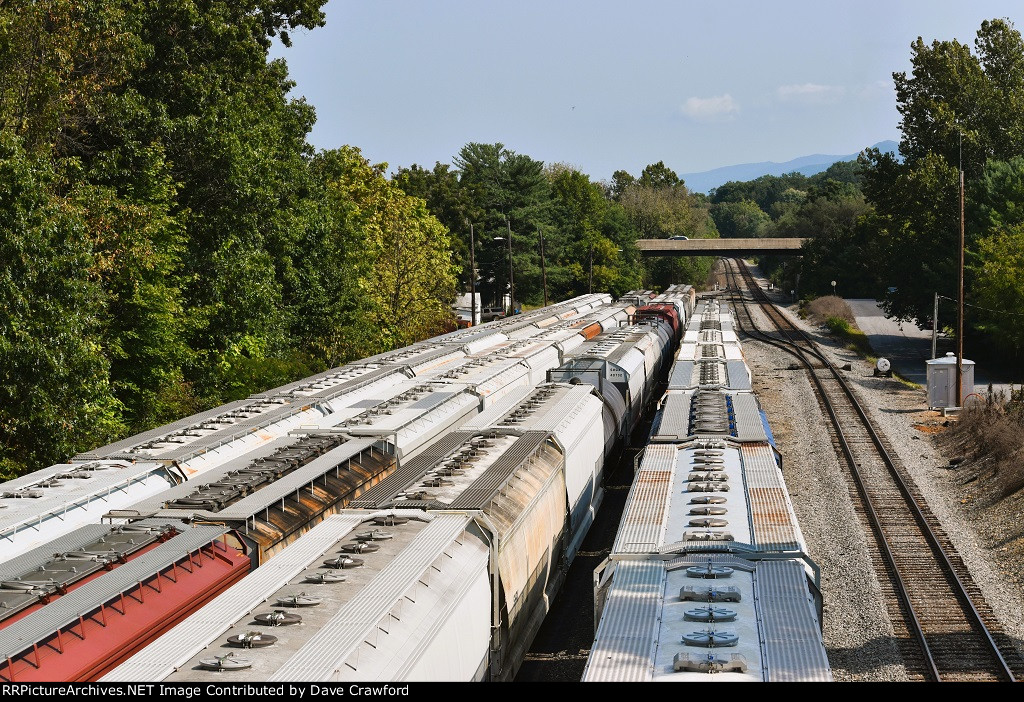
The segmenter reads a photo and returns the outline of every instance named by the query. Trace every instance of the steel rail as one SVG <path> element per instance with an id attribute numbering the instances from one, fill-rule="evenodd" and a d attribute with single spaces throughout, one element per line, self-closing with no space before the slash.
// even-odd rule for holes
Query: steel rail
<path id="1" fill-rule="evenodd" d="M 797 342 L 778 320 L 781 315 L 756 283 L 743 262 L 738 262 L 737 266 L 748 287 L 759 300 L 755 300 L 782 333 L 790 337 L 789 341 L 771 337 L 755 327 L 746 300 L 741 294 L 739 298 L 751 323 L 749 331 L 737 320 L 743 331 L 797 357 L 809 371 L 832 423 L 875 532 L 882 552 L 895 578 L 895 584 L 909 616 L 912 629 L 925 655 L 930 674 L 937 682 L 942 679 L 927 641 L 925 632 L 910 600 L 909 592 L 899 571 L 895 557 L 868 492 L 852 450 L 841 427 L 841 423 L 819 377 L 805 355 L 810 355 L 819 360 L 837 382 L 851 404 L 894 482 L 910 509 L 926 541 L 945 570 L 945 574 L 955 585 L 954 594 L 960 602 L 967 617 L 984 636 L 985 641 L 1000 669 L 999 674 L 1010 681 L 1015 681 L 1015 677 L 957 573 L 956 569 L 903 478 L 877 432 L 848 384 L 833 363 L 813 346 L 814 341 L 785 318 L 783 323 L 796 333 Z M 737 275 L 729 264 L 729 275 L 733 277 Z M 800 347 L 799 343 L 807 344 L 807 348 Z"/>

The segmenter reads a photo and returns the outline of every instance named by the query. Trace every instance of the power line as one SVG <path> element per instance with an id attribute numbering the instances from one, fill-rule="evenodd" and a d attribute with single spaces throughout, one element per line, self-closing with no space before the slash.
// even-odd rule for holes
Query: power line
<path id="1" fill-rule="evenodd" d="M 983 310 L 999 314 L 1014 316 L 1024 317 L 1024 313 L 1018 313 L 995 309 L 969 303 L 964 303 L 965 306 Z M 958 300 L 946 296 L 938 295 L 939 298 L 954 302 Z"/>

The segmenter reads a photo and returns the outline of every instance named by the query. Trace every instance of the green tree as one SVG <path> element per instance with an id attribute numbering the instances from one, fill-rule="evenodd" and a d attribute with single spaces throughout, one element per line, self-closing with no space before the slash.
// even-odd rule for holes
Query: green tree
<path id="1" fill-rule="evenodd" d="M 947 163 L 942 156 L 930 154 L 919 159 L 911 165 L 899 164 L 892 155 L 870 151 L 863 156 L 866 168 L 865 196 L 875 209 L 868 223 L 872 229 L 878 252 L 878 273 L 888 291 L 882 302 L 887 314 L 902 320 L 914 320 L 923 327 L 930 323 L 934 292 L 956 298 L 956 255 L 959 231 L 958 177 L 956 168 Z"/>
<path id="2" fill-rule="evenodd" d="M 685 185 L 675 172 L 666 166 L 662 160 L 654 164 L 650 164 L 643 169 L 637 182 L 641 186 L 647 188 L 668 188 Z"/>
<path id="3" fill-rule="evenodd" d="M 894 73 L 898 109 L 902 115 L 900 151 L 910 164 L 929 154 L 940 154 L 950 163 L 963 162 L 964 170 L 972 177 L 978 175 L 989 157 L 1004 160 L 1020 153 L 1024 138 L 1024 42 L 1011 23 L 1005 20 L 983 21 L 976 40 L 977 55 L 972 54 L 969 46 L 955 41 L 934 41 L 929 46 L 919 37 L 911 46 L 912 74 Z"/>
<path id="4" fill-rule="evenodd" d="M 1019 193 L 1012 167 L 989 168 L 990 160 L 1008 160 L 1020 154 L 1024 134 L 1024 40 L 1007 20 L 993 20 L 982 23 L 975 42 L 976 54 L 958 41 L 935 41 L 928 45 L 920 38 L 911 45 L 912 73 L 894 73 L 903 136 L 900 147 L 905 163 L 873 151 L 862 154 L 864 193 L 878 215 L 872 218 L 883 259 L 882 269 L 894 289 L 884 300 L 887 311 L 900 319 L 913 319 L 924 325 L 930 322 L 933 292 L 955 298 L 959 219 L 957 165 L 964 164 L 971 215 L 966 232 L 967 257 L 970 261 L 982 237 L 997 237 L 988 246 L 989 253 L 1003 244 L 1000 221 L 1015 222 Z M 969 269 L 966 288 L 969 299 L 974 283 Z"/>
<path id="5" fill-rule="evenodd" d="M 461 186 L 467 189 L 483 224 L 483 234 L 478 240 L 478 267 L 486 269 L 481 293 L 497 301 L 508 289 L 507 236 L 510 229 L 513 236 L 512 256 L 517 300 L 539 300 L 541 295 L 540 282 L 538 228 L 546 222 L 551 201 L 550 185 L 542 162 L 510 150 L 500 143 L 491 144 L 469 143 L 464 146 L 454 160 Z M 501 240 L 495 241 L 494 236 L 501 236 Z"/>
<path id="6" fill-rule="evenodd" d="M 744 200 L 737 202 L 720 202 L 711 206 L 710 211 L 718 231 L 723 238 L 754 238 L 766 236 L 771 232 L 772 218 L 767 214 L 755 203 L 749 200 Z"/>
<path id="7" fill-rule="evenodd" d="M 333 308 L 346 336 L 332 342 L 336 359 L 359 357 L 405 345 L 439 332 L 451 318 L 458 268 L 451 258 L 450 240 L 446 228 L 428 212 L 425 201 L 408 195 L 383 176 L 386 164 L 371 165 L 355 147 L 344 147 L 321 155 L 327 207 L 330 214 L 330 225 L 325 232 L 324 248 L 340 262 L 348 280 L 340 284 L 340 306 Z"/>
<path id="8" fill-rule="evenodd" d="M 977 241 L 975 262 L 972 266 L 974 281 L 971 298 L 977 303 L 969 310 L 976 327 L 995 341 L 1002 350 L 1020 356 L 1024 348 L 1024 246 L 1024 222 L 1009 227 Z"/>
<path id="9" fill-rule="evenodd" d="M 6 478 L 62 460 L 73 454 L 115 437 L 126 429 L 119 418 L 121 409 L 109 382 L 109 365 L 103 353 L 102 328 L 99 322 L 103 304 L 102 290 L 91 274 L 95 265 L 83 211 L 53 193 L 58 182 L 48 161 L 26 154 L 20 139 L 0 130 L 0 310 L 0 462 L 0 470 Z"/>
<path id="10" fill-rule="evenodd" d="M 400 169 L 393 177 L 393 182 L 408 195 L 424 200 L 430 213 L 450 231 L 454 259 L 460 267 L 459 284 L 461 290 L 469 292 L 470 286 L 470 222 L 475 225 L 483 219 L 484 213 L 472 199 L 470 190 L 460 184 L 458 174 L 449 165 L 437 162 L 431 171 L 416 165 Z"/>
<path id="11" fill-rule="evenodd" d="M 611 183 L 609 188 L 613 199 L 618 200 L 628 187 L 637 181 L 635 178 L 625 170 L 616 170 L 613 174 Z"/>
<path id="12" fill-rule="evenodd" d="M 690 238 L 718 238 L 718 232 L 710 213 L 710 203 L 705 196 L 690 193 L 683 183 L 662 162 L 645 167 L 647 186 L 643 176 L 624 190 L 618 200 L 638 238 L 667 238 L 671 236 L 686 236 Z M 644 285 L 661 288 L 674 283 L 704 284 L 710 270 L 711 259 L 699 257 L 663 257 L 645 260 Z"/>

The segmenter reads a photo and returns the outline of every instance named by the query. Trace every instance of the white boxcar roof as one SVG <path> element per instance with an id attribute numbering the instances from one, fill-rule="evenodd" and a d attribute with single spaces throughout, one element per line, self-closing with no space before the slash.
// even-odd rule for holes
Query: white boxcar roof
<path id="1" fill-rule="evenodd" d="M 14 555 L 10 546 L 18 532 L 31 531 L 34 537 L 29 540 L 17 539 L 19 552 L 37 543 L 45 543 L 89 522 L 97 521 L 107 509 L 124 507 L 135 501 L 168 488 L 173 482 L 167 468 L 163 464 L 153 462 L 95 461 L 83 464 L 58 464 L 1 484 L 4 494 L 39 494 L 41 497 L 0 497 L 0 544 L 4 544 L 6 558 Z M 56 479 L 61 475 L 88 475 L 92 477 Z M 58 483 L 45 488 L 40 483 Z"/>
<path id="2" fill-rule="evenodd" d="M 654 559 L 615 562 L 598 630 L 584 674 L 583 681 L 672 681 L 717 682 L 740 681 L 831 681 L 831 672 L 821 638 L 820 627 L 801 563 L 794 561 L 745 561 L 731 556 L 701 555 L 668 560 Z M 712 625 L 690 620 L 688 613 L 709 605 L 680 598 L 683 588 L 734 587 L 739 600 L 714 605 L 735 613 L 735 620 Z M 678 655 L 701 661 L 710 656 L 727 665 L 736 663 L 740 656 L 746 669 L 711 673 L 676 670 L 674 663 Z M 736 636 L 735 644 L 711 648 L 688 644 L 683 637 L 706 638 L 709 630 L 717 637 Z M 729 577 L 710 580 L 690 575 L 689 568 L 704 569 L 709 565 L 731 569 Z"/>
<path id="3" fill-rule="evenodd" d="M 205 680 L 220 681 L 223 674 L 195 668 L 200 658 L 224 654 L 227 637 L 252 630 L 251 616 L 260 611 L 274 611 L 277 598 L 303 593 L 323 598 L 320 606 L 293 610 L 305 618 L 299 627 L 276 627 L 272 631 L 280 640 L 270 649 L 251 649 L 246 656 L 255 659 L 255 666 L 246 672 L 246 679 L 265 679 L 277 671 L 289 658 L 303 649 L 320 629 L 344 611 L 358 611 L 367 616 L 388 604 L 394 606 L 398 600 L 379 601 L 381 578 L 394 561 L 410 550 L 417 551 L 421 560 L 434 559 L 467 527 L 470 518 L 464 515 L 431 515 L 418 510 L 407 514 L 392 509 L 385 513 L 346 511 L 328 517 L 269 561 L 106 676 L 105 681 Z M 346 575 L 346 582 L 331 584 L 306 584 L 305 576 L 327 572 L 321 561 L 338 556 L 338 549 L 363 527 L 385 529 L 394 538 L 379 542 L 380 551 L 355 556 L 365 561 L 362 568 L 332 571 Z M 389 583 L 395 586 L 413 587 L 422 572 L 403 571 Z M 412 521 L 398 526 L 377 526 L 370 520 L 383 515 L 404 516 Z M 410 632 L 401 643 L 407 644 L 423 632 Z M 340 652 L 336 649 L 324 652 L 323 661 Z M 416 608 L 416 603 L 408 604 L 407 611 Z"/>
<path id="4" fill-rule="evenodd" d="M 276 660 L 277 669 L 268 680 L 321 681 L 340 675 L 360 680 L 390 678 L 409 656 L 418 652 L 419 644 L 430 639 L 430 624 L 439 625 L 444 617 L 459 616 L 450 610 L 460 602 L 462 591 L 473 582 L 473 576 L 485 571 L 488 555 L 487 546 L 477 538 L 463 536 L 472 519 L 466 514 L 440 514 L 416 533 L 406 547 L 389 559 L 366 585 L 355 592 L 332 616 L 317 627 L 309 627 L 310 636 L 289 658 Z M 397 534 L 403 527 L 387 527 Z M 452 655 L 465 655 L 470 652 L 452 651 Z M 367 562 L 378 554 L 366 554 Z M 416 610 L 429 608 L 417 617 Z"/>
<path id="5" fill-rule="evenodd" d="M 762 552 L 803 552 L 804 543 L 774 452 L 768 444 L 734 444 L 724 441 L 700 442 L 681 444 L 653 444 L 648 447 L 639 466 L 622 515 L 612 554 L 734 549 Z M 714 496 L 725 501 L 713 505 L 702 505 L 691 500 Z M 708 515 L 698 514 L 706 506 L 725 513 Z M 727 541 L 710 540 L 715 536 L 729 536 Z M 723 520 L 725 524 L 716 521 L 709 525 L 708 519 Z"/>

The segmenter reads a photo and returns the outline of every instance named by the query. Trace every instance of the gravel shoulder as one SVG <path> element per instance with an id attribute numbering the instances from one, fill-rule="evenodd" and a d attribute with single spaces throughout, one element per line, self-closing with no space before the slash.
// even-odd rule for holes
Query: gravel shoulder
<path id="1" fill-rule="evenodd" d="M 905 680 L 890 621 L 881 600 L 881 589 L 870 568 L 865 541 L 851 503 L 825 421 L 804 371 L 788 370 L 794 359 L 779 350 L 746 338 L 743 348 L 755 379 L 755 390 L 771 422 L 784 460 L 784 474 L 812 557 L 821 565 L 824 597 L 824 637 L 837 680 Z M 1024 513 L 1024 500 L 1009 499 L 993 505 L 972 471 L 950 468 L 950 458 L 937 439 L 952 421 L 927 408 L 924 388 L 892 379 L 873 377 L 873 365 L 837 343 L 825 330 L 813 328 L 798 318 L 795 305 L 780 303 L 791 318 L 807 330 L 838 365 L 851 364 L 847 375 L 879 430 L 886 436 L 963 559 L 1007 633 L 1024 656 L 1024 586 L 1020 563 L 1024 544 L 1018 534 Z"/>

